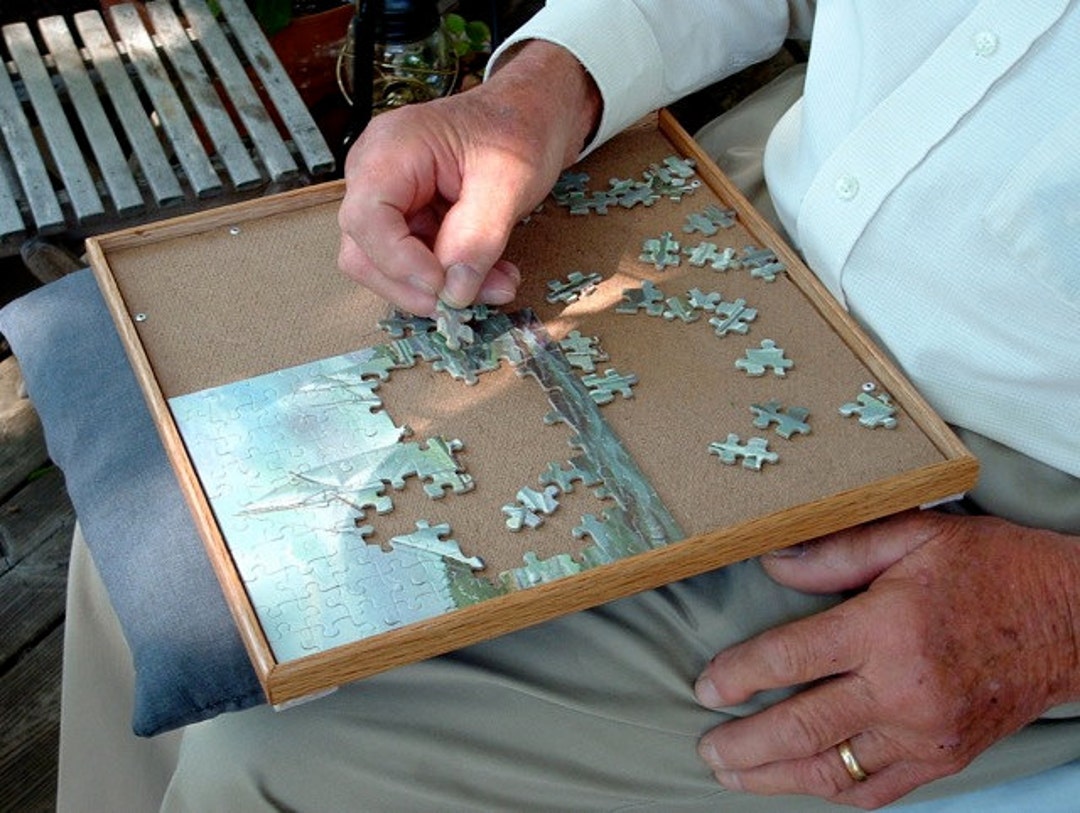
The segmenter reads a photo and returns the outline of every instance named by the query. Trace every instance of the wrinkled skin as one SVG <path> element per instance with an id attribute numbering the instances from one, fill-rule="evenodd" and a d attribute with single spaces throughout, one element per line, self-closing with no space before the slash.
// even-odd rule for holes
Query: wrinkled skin
<path id="1" fill-rule="evenodd" d="M 763 689 L 811 684 L 789 699 L 755 715 L 719 726 L 704 736 L 698 749 L 724 787 L 763 794 L 806 793 L 865 808 L 881 806 L 932 780 L 959 771 L 994 742 L 1024 726 L 1051 706 L 1080 697 L 1080 658 L 1076 617 L 1080 595 L 1080 548 L 1073 537 L 1025 528 L 994 518 L 913 512 L 834 535 L 781 555 L 764 557 L 765 568 L 776 581 L 807 592 L 860 591 L 829 611 L 772 630 L 716 655 L 695 685 L 699 701 L 711 708 L 740 703 Z M 869 778 L 858 784 L 848 775 L 835 746 L 846 738 Z"/>

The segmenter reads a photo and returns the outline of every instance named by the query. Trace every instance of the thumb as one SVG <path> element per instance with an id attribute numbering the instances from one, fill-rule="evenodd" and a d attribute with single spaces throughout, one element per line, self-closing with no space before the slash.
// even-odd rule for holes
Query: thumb
<path id="1" fill-rule="evenodd" d="M 459 198 L 446 213 L 435 242 L 434 252 L 446 271 L 445 283 L 439 297 L 452 307 L 465 307 L 475 302 L 482 287 L 490 302 L 492 284 L 509 287 L 505 301 L 512 299 L 516 286 L 517 276 L 492 272 L 505 250 L 511 231 L 521 215 L 522 203 L 511 190 L 515 185 L 513 180 L 506 177 L 481 176 L 468 179 L 463 184 Z"/>
<path id="2" fill-rule="evenodd" d="M 838 532 L 813 541 L 771 553 L 761 557 L 762 566 L 775 581 L 798 590 L 816 593 L 838 592 L 864 587 L 911 552 L 942 532 L 943 515 L 932 511 L 912 511 Z"/>

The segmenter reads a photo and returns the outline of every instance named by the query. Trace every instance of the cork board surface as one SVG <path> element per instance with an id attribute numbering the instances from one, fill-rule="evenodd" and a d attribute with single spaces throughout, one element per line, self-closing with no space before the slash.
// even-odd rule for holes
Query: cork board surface
<path id="1" fill-rule="evenodd" d="M 903 379 L 850 344 L 850 325 L 840 330 L 795 280 L 808 273 L 774 234 L 764 230 L 729 191 L 704 185 L 678 202 L 664 198 L 651 205 L 576 216 L 550 199 L 513 232 L 506 255 L 523 269 L 524 283 L 516 307 L 530 307 L 556 341 L 574 330 L 598 338 L 612 368 L 637 376 L 632 398 L 616 397 L 600 411 L 690 541 L 810 504 L 845 500 L 862 489 L 939 467 L 957 455 L 924 405 L 900 398 L 897 428 L 870 430 L 839 414 L 840 405 L 854 400 L 868 382 L 895 394 Z M 99 275 L 115 283 L 114 310 L 148 363 L 149 398 L 163 404 L 170 398 L 383 343 L 388 336 L 377 324 L 391 308 L 341 274 L 336 265 L 338 238 L 336 194 L 312 205 L 294 195 L 279 209 L 231 209 L 156 240 L 103 241 Z M 482 556 L 491 575 L 519 566 L 524 555 L 577 554 L 586 542 L 573 533 L 582 516 L 605 508 L 587 488 L 560 495 L 560 507 L 535 531 L 508 532 L 501 510 L 522 486 L 538 487 L 537 476 L 549 462 L 568 460 L 574 453 L 570 428 L 542 420 L 552 409 L 536 381 L 505 364 L 470 386 L 425 364 L 393 373 L 377 390 L 388 411 L 419 438 L 439 436 L 463 440 L 459 458 L 477 485 L 473 492 L 439 499 L 436 519 L 450 524 L 464 554 Z M 759 312 L 745 335 L 716 336 L 704 316 L 693 322 L 614 311 L 625 290 L 650 279 L 669 296 L 696 288 L 746 302 Z M 746 269 L 718 271 L 686 262 L 659 271 L 639 258 L 644 241 L 667 231 L 687 247 L 706 239 L 741 251 L 750 245 L 777 248 L 791 268 L 772 282 L 752 278 Z M 606 188 L 608 178 L 633 178 L 679 149 L 653 125 L 630 131 L 589 157 L 583 166 L 593 188 Z M 782 459 L 757 471 L 723 463 L 707 447 L 731 433 L 764 436 Z M 415 518 L 432 514 L 431 500 L 412 477 L 369 541 L 378 544 L 412 528 Z M 784 439 L 753 425 L 749 407 L 772 399 L 809 409 L 811 433 Z M 773 339 L 795 364 L 785 375 L 747 376 L 734 362 L 765 339 Z M 736 225 L 709 237 L 682 231 L 686 216 L 711 204 L 740 209 Z M 569 304 L 547 302 L 548 283 L 576 271 L 601 274 L 603 280 L 591 294 Z M 945 496 L 954 485 L 944 482 L 925 486 L 927 499 Z M 758 552 L 792 539 L 759 539 Z M 642 586 L 664 583 L 660 573 Z"/>

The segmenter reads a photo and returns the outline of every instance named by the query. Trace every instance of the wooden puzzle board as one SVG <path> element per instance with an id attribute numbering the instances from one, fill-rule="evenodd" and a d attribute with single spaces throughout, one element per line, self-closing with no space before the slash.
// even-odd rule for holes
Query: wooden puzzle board
<path id="1" fill-rule="evenodd" d="M 637 376 L 631 399 L 617 396 L 599 410 L 680 528 L 683 540 L 306 655 L 279 657 L 241 574 L 169 407 L 168 400 L 383 343 L 389 338 L 379 324 L 390 308 L 337 270 L 339 183 L 327 184 L 88 240 L 91 261 L 268 698 L 275 704 L 884 515 L 962 493 L 973 485 L 977 464 L 907 382 L 665 112 L 596 151 L 582 166 L 593 188 L 605 189 L 609 178 L 634 178 L 669 155 L 692 157 L 703 186 L 679 201 L 664 198 L 651 205 L 576 216 L 550 199 L 513 233 L 507 255 L 521 266 L 525 279 L 517 306 L 529 306 L 556 342 L 573 330 L 598 338 L 610 361 L 599 365 Z M 406 532 L 422 517 L 448 523 L 464 555 L 483 557 L 488 578 L 521 565 L 523 556 L 579 555 L 590 539 L 575 532 L 585 513 L 601 513 L 607 504 L 585 487 L 560 495 L 558 509 L 538 528 L 509 532 L 502 509 L 521 487 L 540 488 L 536 477 L 548 463 L 567 461 L 576 453 L 568 426 L 543 423 L 551 408 L 536 380 L 505 363 L 470 386 L 421 362 L 379 384 L 378 396 L 397 423 L 409 425 L 417 439 L 441 436 L 463 441 L 458 457 L 477 487 L 433 502 L 416 481 L 393 493 L 394 510 L 377 518 L 374 545 Z M 695 288 L 745 300 L 759 312 L 746 334 L 716 336 L 704 315 L 693 322 L 615 311 L 626 289 L 638 287 L 649 279 L 670 296 Z M 640 259 L 643 241 L 667 232 L 688 247 L 705 239 L 743 251 L 747 245 L 770 247 L 787 269 L 772 282 L 753 278 L 747 269 L 716 270 L 687 263 L 659 270 Z M 756 471 L 722 463 L 707 447 L 731 433 L 766 437 L 781 459 Z M 772 399 L 810 409 L 811 434 L 785 439 L 753 426 L 749 407 Z M 867 429 L 838 411 L 869 383 L 888 393 L 899 412 L 895 429 Z M 734 362 L 765 339 L 773 339 L 795 364 L 785 375 L 747 376 Z M 736 225 L 709 237 L 682 231 L 686 216 L 711 204 L 737 210 Z M 547 302 L 548 283 L 576 271 L 603 276 L 595 291 L 569 304 Z"/>

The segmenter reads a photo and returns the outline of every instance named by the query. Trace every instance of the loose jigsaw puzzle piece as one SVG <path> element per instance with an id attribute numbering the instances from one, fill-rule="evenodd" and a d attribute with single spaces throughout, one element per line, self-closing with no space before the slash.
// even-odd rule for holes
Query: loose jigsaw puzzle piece
<path id="1" fill-rule="evenodd" d="M 623 301 L 618 304 L 615 309 L 617 313 L 631 314 L 636 313 L 640 310 L 644 310 L 648 315 L 655 316 L 662 315 L 665 305 L 665 296 L 657 286 L 649 280 L 645 280 L 640 288 L 634 288 L 624 289 L 622 293 Z"/>
<path id="2" fill-rule="evenodd" d="M 587 372 L 594 372 L 596 363 L 608 360 L 608 355 L 600 349 L 599 338 L 583 336 L 576 328 L 558 343 L 568 363 L 574 368 Z"/>
<path id="3" fill-rule="evenodd" d="M 638 258 L 642 261 L 651 264 L 658 271 L 670 266 L 678 266 L 680 261 L 680 244 L 674 238 L 670 231 L 662 233 L 659 237 L 646 239 L 643 243 L 642 251 Z"/>
<path id="4" fill-rule="evenodd" d="M 792 407 L 785 410 L 778 400 L 770 400 L 762 404 L 752 404 L 750 410 L 755 416 L 753 423 L 756 428 L 767 429 L 772 423 L 776 424 L 775 432 L 786 439 L 790 439 L 793 434 L 809 434 L 811 430 L 806 420 L 809 414 L 809 410 L 802 407 Z"/>
<path id="5" fill-rule="evenodd" d="M 709 452 L 718 455 L 723 463 L 733 466 L 741 457 L 743 467 L 760 471 L 764 463 L 776 463 L 779 458 L 778 454 L 768 450 L 768 440 L 758 437 L 751 437 L 744 446 L 736 433 L 730 433 L 725 442 L 714 442 L 709 445 Z"/>
<path id="6" fill-rule="evenodd" d="M 711 236 L 717 233 L 720 228 L 732 228 L 735 223 L 735 210 L 724 210 L 711 203 L 704 211 L 692 213 L 686 216 L 686 222 L 682 228 L 685 233 L 699 232 L 706 236 Z"/>
<path id="7" fill-rule="evenodd" d="M 587 274 L 577 271 L 572 271 L 565 280 L 549 280 L 547 286 L 549 291 L 545 298 L 547 302 L 554 304 L 560 302 L 567 304 L 577 301 L 581 296 L 586 296 L 592 293 L 603 278 L 599 273 L 594 272 Z"/>
<path id="8" fill-rule="evenodd" d="M 749 329 L 749 323 L 757 318 L 757 309 L 748 306 L 744 299 L 740 298 L 732 302 L 722 301 L 716 304 L 713 310 L 716 315 L 709 319 L 709 324 L 713 326 L 715 334 L 722 337 L 730 333 L 746 334 Z"/>
<path id="9" fill-rule="evenodd" d="M 776 346 L 775 342 L 770 339 L 764 339 L 760 344 L 760 348 L 752 348 L 747 350 L 744 358 L 736 360 L 735 366 L 745 371 L 747 375 L 753 377 L 762 376 L 768 369 L 772 369 L 774 375 L 781 377 L 785 376 L 786 370 L 791 368 L 794 362 L 784 356 L 784 350 Z"/>
<path id="10" fill-rule="evenodd" d="M 664 319 L 671 321 L 678 319 L 685 323 L 693 322 L 699 319 L 700 315 L 692 304 L 687 298 L 677 295 L 668 298 L 666 301 L 666 306 L 662 315 Z"/>
<path id="11" fill-rule="evenodd" d="M 559 506 L 556 497 L 560 491 L 556 485 L 548 485 L 541 491 L 526 487 L 519 490 L 516 496 L 517 502 L 503 506 L 502 511 L 506 516 L 506 526 L 513 531 L 517 531 L 524 527 L 535 528 L 540 526 L 543 522 L 543 516 L 552 514 Z"/>
<path id="12" fill-rule="evenodd" d="M 735 248 L 727 247 L 721 250 L 715 243 L 704 241 L 695 246 L 683 248 L 683 252 L 688 258 L 688 263 L 695 267 L 703 267 L 707 265 L 718 271 L 725 271 L 740 265 L 740 261 L 737 259 Z"/>
<path id="13" fill-rule="evenodd" d="M 751 277 L 763 279 L 768 282 L 774 282 L 779 274 L 787 270 L 785 265 L 779 261 L 775 253 L 770 249 L 747 246 L 741 259 L 742 267 L 750 269 Z"/>
<path id="14" fill-rule="evenodd" d="M 897 422 L 895 417 L 896 409 L 892 406 L 890 397 L 885 393 L 875 394 L 868 392 L 862 392 L 857 397 L 856 402 L 849 402 L 840 407 L 840 413 L 846 417 L 858 415 L 860 425 L 870 428 L 882 427 L 888 429 L 896 428 Z"/>
<path id="15" fill-rule="evenodd" d="M 614 368 L 609 368 L 601 375 L 593 374 L 582 377 L 582 382 L 589 390 L 592 400 L 600 406 L 611 402 L 616 394 L 620 394 L 625 398 L 632 398 L 632 385 L 636 384 L 638 379 L 634 374 L 620 374 Z"/>

